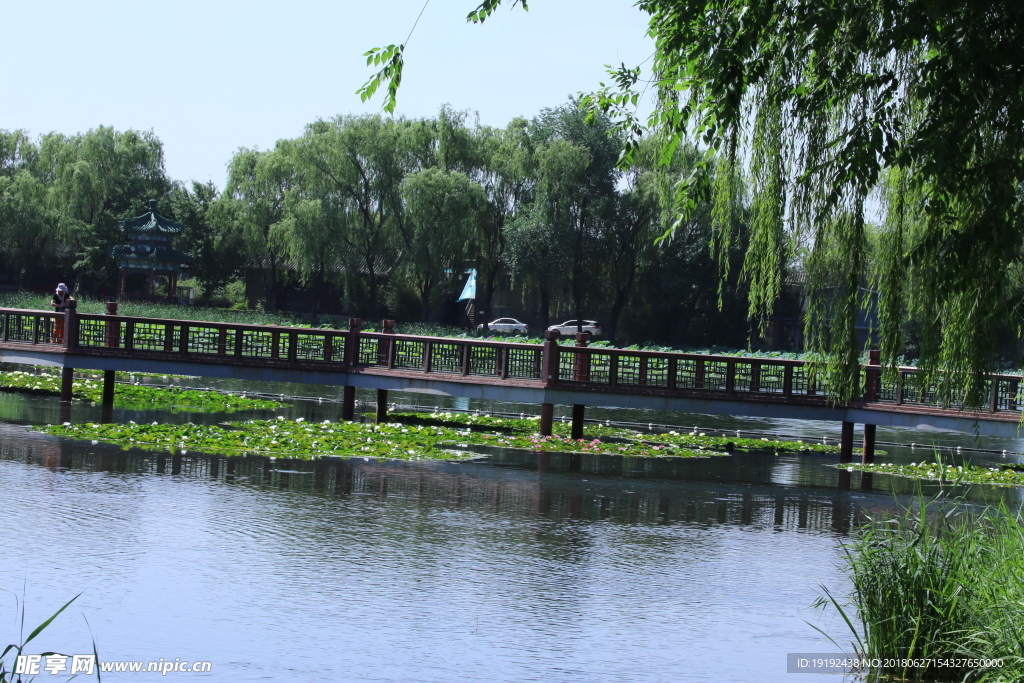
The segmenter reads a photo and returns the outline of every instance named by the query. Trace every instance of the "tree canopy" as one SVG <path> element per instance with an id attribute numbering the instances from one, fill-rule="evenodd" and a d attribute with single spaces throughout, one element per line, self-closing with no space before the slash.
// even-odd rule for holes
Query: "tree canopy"
<path id="1" fill-rule="evenodd" d="M 737 196 L 749 192 L 749 245 L 742 270 L 750 285 L 749 316 L 764 321 L 778 301 L 787 264 L 801 251 L 808 289 L 804 332 L 809 345 L 829 361 L 829 381 L 838 396 L 850 399 L 858 394 L 856 316 L 877 289 L 883 363 L 892 371 L 903 349 L 909 320 L 920 325 L 920 360 L 944 394 L 977 406 L 986 400 L 986 375 L 993 370 L 1001 331 L 1020 335 L 1024 236 L 1024 4 L 1015 0 L 642 0 L 636 6 L 648 15 L 655 51 L 649 66 L 612 68 L 613 84 L 584 99 L 585 107 L 612 115 L 628 138 L 623 159 L 628 165 L 644 135 L 658 134 L 663 165 L 690 142 L 705 155 L 676 186 L 674 231 L 704 205 L 712 205 L 713 244 L 724 272 L 735 240 Z M 385 109 L 392 109 L 404 55 L 403 45 L 367 52 L 368 64 L 384 65 L 360 92 L 366 98 L 384 82 L 389 86 Z M 470 22 L 484 22 L 502 3 L 527 7 L 523 0 L 485 0 L 467 16 Z M 635 112 L 644 92 L 654 93 L 655 109 L 645 122 Z"/>

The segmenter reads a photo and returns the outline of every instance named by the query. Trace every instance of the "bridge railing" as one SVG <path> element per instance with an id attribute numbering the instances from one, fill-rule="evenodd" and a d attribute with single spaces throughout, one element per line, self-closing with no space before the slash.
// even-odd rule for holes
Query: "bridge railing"
<path id="1" fill-rule="evenodd" d="M 319 363 L 340 368 L 361 368 L 533 382 L 579 388 L 609 388 L 623 392 L 694 390 L 723 393 L 752 398 L 828 397 L 828 387 L 815 365 L 796 360 L 723 356 L 559 345 L 552 339 L 542 345 L 384 333 L 360 332 L 358 324 L 348 330 L 333 330 L 71 313 L 71 317 L 50 311 L 0 308 L 0 342 L 40 346 L 59 351 L 69 342 L 83 350 L 116 349 L 118 353 L 157 352 L 214 360 L 218 358 L 252 361 Z M 936 386 L 925 386 L 922 372 L 912 367 L 900 367 L 894 379 L 884 379 L 878 365 L 863 367 L 867 402 L 934 408 L 962 408 L 960 401 L 943 395 Z M 1024 406 L 1021 376 L 994 375 L 988 383 L 989 412 L 1021 413 Z"/>
<path id="2" fill-rule="evenodd" d="M 143 351 L 188 354 L 201 357 L 229 357 L 253 360 L 274 360 L 333 363 L 343 362 L 346 331 L 191 321 L 141 318 L 111 315 L 79 314 L 78 319 L 78 347 L 85 349 L 111 348 L 127 351 Z"/>
<path id="3" fill-rule="evenodd" d="M 788 396 L 825 396 L 826 390 L 822 379 L 812 366 L 796 360 L 768 359 L 584 347 L 564 347 L 559 347 L 558 378 L 561 382 L 622 388 L 694 389 L 733 393 Z"/>
<path id="4" fill-rule="evenodd" d="M 64 314 L 48 311 L 0 308 L 0 341 L 7 342 L 59 346 L 64 345 Z"/>
<path id="5" fill-rule="evenodd" d="M 924 374 L 916 367 L 900 367 L 895 380 L 878 380 L 878 394 L 871 400 L 881 403 L 957 409 L 963 408 L 963 402 L 957 396 L 944 396 L 938 384 L 924 385 Z M 1022 377 L 1011 375 L 994 375 L 985 383 L 985 391 L 989 398 L 988 405 L 989 412 L 1022 412 L 1024 408 L 1024 395 L 1022 395 Z M 879 374 L 880 370 L 868 368 L 868 372 Z"/>
<path id="6" fill-rule="evenodd" d="M 541 380 L 544 347 L 534 344 L 525 344 L 377 333 L 360 333 L 358 337 L 359 346 L 357 366 L 374 367 L 440 374 L 523 380 Z"/>

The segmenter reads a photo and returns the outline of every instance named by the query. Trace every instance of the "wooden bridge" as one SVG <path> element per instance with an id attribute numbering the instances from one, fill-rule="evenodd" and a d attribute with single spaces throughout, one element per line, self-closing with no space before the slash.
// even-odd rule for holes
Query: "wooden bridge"
<path id="1" fill-rule="evenodd" d="M 581 436 L 586 405 L 760 417 L 842 422 L 842 461 L 852 459 L 854 423 L 864 424 L 864 460 L 873 459 L 875 426 L 930 427 L 984 435 L 1017 437 L 1022 413 L 1019 376 L 993 375 L 988 410 L 972 411 L 939 403 L 935 391 L 922 385 L 917 368 L 901 367 L 895 382 L 884 381 L 876 359 L 863 367 L 865 394 L 863 400 L 841 405 L 830 399 L 810 364 L 798 360 L 721 356 L 587 347 L 586 335 L 579 335 L 575 346 L 559 345 L 555 332 L 542 344 L 513 343 L 394 334 L 394 321 L 385 321 L 383 333 L 362 332 L 360 320 L 353 318 L 347 331 L 118 316 L 116 303 L 108 303 L 107 314 L 78 314 L 73 301 L 65 313 L 0 307 L 0 361 L 62 368 L 62 401 L 70 402 L 74 369 L 105 371 L 103 405 L 113 405 L 114 371 L 144 372 L 344 386 L 343 419 L 353 419 L 356 387 L 378 390 L 377 419 L 386 417 L 387 391 L 418 392 L 540 405 L 540 433 L 550 435 L 554 405 L 573 406 L 573 435 Z"/>

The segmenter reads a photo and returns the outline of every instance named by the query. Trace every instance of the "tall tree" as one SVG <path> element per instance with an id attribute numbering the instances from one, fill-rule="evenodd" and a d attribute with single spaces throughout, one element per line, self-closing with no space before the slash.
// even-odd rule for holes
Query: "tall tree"
<path id="1" fill-rule="evenodd" d="M 37 147 L 23 130 L 0 131 L 0 268 L 20 276 L 27 268 L 39 263 L 54 244 L 54 217 L 47 204 L 48 187 L 36 172 Z"/>
<path id="2" fill-rule="evenodd" d="M 226 210 L 231 211 L 238 221 L 246 251 L 246 266 L 258 275 L 263 290 L 265 306 L 268 310 L 277 310 L 284 281 L 284 253 L 278 242 L 278 232 L 273 228 L 285 218 L 286 193 L 293 184 L 293 172 L 288 142 L 280 142 L 274 150 L 263 151 L 242 148 L 233 156 L 228 167 L 228 183 L 224 194 L 232 203 Z"/>
<path id="3" fill-rule="evenodd" d="M 422 321 L 427 322 L 433 299 L 438 290 L 448 292 L 461 277 L 469 254 L 468 248 L 474 224 L 480 220 L 487 202 L 482 189 L 461 172 L 430 168 L 409 175 L 402 182 L 401 191 L 405 204 L 405 215 L 400 228 L 405 248 L 403 264 L 419 295 Z"/>
<path id="4" fill-rule="evenodd" d="M 586 308 L 598 305 L 592 298 L 602 285 L 598 266 L 602 227 L 614 205 L 618 175 L 616 166 L 620 144 L 617 137 L 611 135 L 607 119 L 600 118 L 595 125 L 586 125 L 584 113 L 571 102 L 559 108 L 543 111 L 534 122 L 535 136 L 540 142 L 536 154 L 537 171 L 536 203 L 550 229 L 558 234 L 556 241 L 561 251 L 560 265 L 569 288 L 574 317 L 581 321 Z"/>
<path id="5" fill-rule="evenodd" d="M 150 131 L 117 131 L 109 127 L 101 126 L 85 133 L 69 136 L 52 133 L 42 137 L 39 147 L 38 172 L 49 188 L 48 203 L 57 220 L 58 239 L 66 245 L 65 268 L 105 286 L 112 286 L 116 279 L 116 266 L 109 254 L 110 247 L 124 240 L 117 228 L 117 221 L 142 213 L 150 199 L 156 199 L 160 210 L 170 214 L 168 196 L 172 184 L 164 171 L 162 142 Z"/>
<path id="6" fill-rule="evenodd" d="M 205 304 L 209 306 L 213 292 L 238 276 L 243 265 L 243 244 L 228 202 L 220 201 L 220 193 L 212 182 L 202 183 L 192 180 L 191 189 L 178 182 L 171 193 L 171 205 L 175 219 L 184 224 L 185 229 L 178 241 L 178 247 L 192 258 L 186 269 L 203 287 Z"/>
<path id="7" fill-rule="evenodd" d="M 503 260 L 522 289 L 535 288 L 539 296 L 541 327 L 546 328 L 550 323 L 552 301 L 565 277 L 563 257 L 565 251 L 560 241 L 564 235 L 552 229 L 539 205 L 535 203 L 528 205 L 508 221 L 503 230 L 505 247 Z"/>
<path id="8" fill-rule="evenodd" d="M 482 164 L 474 179 L 482 186 L 487 200 L 487 212 L 476 221 L 474 240 L 476 246 L 477 276 L 477 309 L 490 313 L 499 274 L 505 266 L 507 245 L 506 241 L 507 227 L 532 201 L 536 182 L 534 146 L 526 119 L 516 118 L 505 129 L 477 128 L 475 138 Z"/>
<path id="9" fill-rule="evenodd" d="M 341 249 L 346 272 L 357 275 L 364 282 L 367 295 L 366 316 L 373 320 L 378 316 L 382 288 L 398 259 L 400 245 L 398 226 L 402 219 L 402 205 L 399 188 L 404 175 L 414 167 L 409 130 L 416 127 L 405 120 L 386 119 L 377 115 L 338 117 L 330 121 L 319 121 L 309 126 L 296 148 L 297 159 L 305 169 L 310 195 L 318 199 L 321 211 L 330 218 L 325 225 L 331 230 L 331 241 Z"/>

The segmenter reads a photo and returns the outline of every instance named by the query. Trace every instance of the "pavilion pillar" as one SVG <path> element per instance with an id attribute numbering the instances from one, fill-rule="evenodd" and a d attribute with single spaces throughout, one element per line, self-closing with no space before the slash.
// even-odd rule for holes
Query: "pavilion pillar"
<path id="1" fill-rule="evenodd" d="M 540 422 L 540 436 L 552 436 L 553 411 L 553 403 L 541 403 Z"/>
<path id="2" fill-rule="evenodd" d="M 118 287 L 118 297 L 126 297 L 127 268 L 119 268 Z"/>
<path id="3" fill-rule="evenodd" d="M 854 422 L 843 421 L 842 425 L 840 447 L 840 463 L 848 463 L 852 462 L 853 445 L 854 435 Z"/>
<path id="4" fill-rule="evenodd" d="M 375 418 L 376 423 L 379 424 L 386 422 L 388 411 L 388 391 L 384 389 L 378 389 L 377 392 L 376 413 Z"/>

